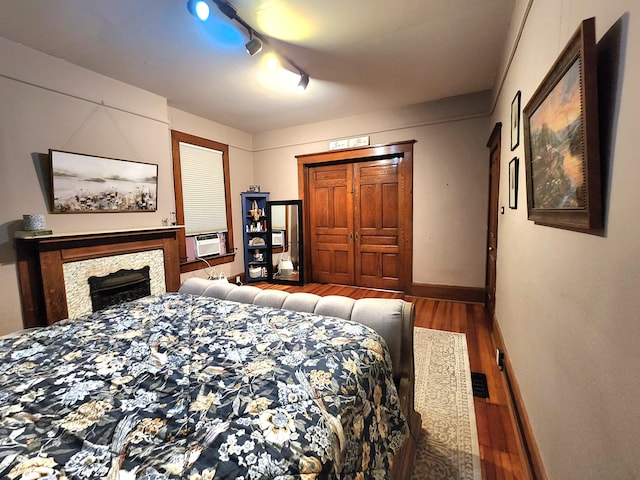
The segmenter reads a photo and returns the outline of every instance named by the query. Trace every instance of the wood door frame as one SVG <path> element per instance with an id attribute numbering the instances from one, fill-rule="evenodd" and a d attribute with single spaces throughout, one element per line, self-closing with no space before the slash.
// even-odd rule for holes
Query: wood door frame
<path id="1" fill-rule="evenodd" d="M 485 303 L 487 310 L 490 330 L 492 331 L 495 312 L 495 301 L 496 279 L 497 275 L 496 266 L 497 259 L 499 212 L 500 163 L 501 159 L 501 132 L 502 122 L 497 122 L 487 142 L 487 146 L 490 152 L 489 157 L 489 183 L 487 221 L 487 235 L 485 277 L 485 293 L 486 291 Z M 495 164 L 495 169 L 493 159 L 494 153 L 498 156 Z M 490 269 L 493 269 L 493 275 L 491 275 Z M 492 241 L 492 232 L 494 237 L 494 241 Z"/>
<path id="2" fill-rule="evenodd" d="M 308 198 L 310 169 L 318 166 L 336 163 L 351 163 L 369 161 L 397 156 L 401 156 L 398 173 L 399 195 L 399 211 L 409 211 L 411 215 L 399 215 L 399 261 L 401 265 L 413 265 L 413 146 L 415 139 L 396 143 L 297 155 L 298 167 L 298 178 L 299 198 L 303 200 L 303 210 L 304 272 L 305 278 L 311 278 L 311 268 L 310 215 Z M 407 294 L 411 294 L 413 281 L 412 268 L 401 269 L 399 277 L 399 288 Z"/>

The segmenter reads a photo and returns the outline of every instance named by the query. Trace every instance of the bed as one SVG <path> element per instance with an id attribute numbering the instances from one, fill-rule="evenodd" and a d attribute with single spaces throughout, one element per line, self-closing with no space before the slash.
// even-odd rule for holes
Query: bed
<path id="1" fill-rule="evenodd" d="M 84 319 L 70 320 L 0 339 L 0 477 L 14 479 L 49 478 L 170 479 L 221 479 L 406 478 L 415 449 L 415 413 L 407 392 L 406 366 L 400 360 L 402 344 L 390 337 L 391 349 L 384 337 L 391 322 L 413 320 L 411 303 L 399 301 L 355 300 L 344 297 L 322 297 L 191 279 L 178 292 L 151 296 L 94 313 Z M 366 317 L 378 325 L 371 328 L 357 318 Z"/>

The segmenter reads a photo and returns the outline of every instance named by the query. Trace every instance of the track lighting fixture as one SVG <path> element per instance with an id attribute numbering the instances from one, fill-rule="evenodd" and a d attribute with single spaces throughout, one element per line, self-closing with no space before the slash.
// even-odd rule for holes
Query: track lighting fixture
<path id="1" fill-rule="evenodd" d="M 188 0 L 187 7 L 190 13 L 198 18 L 203 21 L 207 20 L 209 16 L 210 12 L 209 6 L 206 1 L 202 0 Z"/>
<path id="2" fill-rule="evenodd" d="M 298 87 L 303 88 L 301 89 L 306 90 L 307 87 L 309 82 L 309 77 L 305 72 L 301 73 L 300 80 L 298 84 Z"/>
<path id="3" fill-rule="evenodd" d="M 305 90 L 309 83 L 309 75 L 294 62 L 289 58 L 276 51 L 274 47 L 269 45 L 268 39 L 259 33 L 238 15 L 236 10 L 227 0 L 210 0 L 230 19 L 235 21 L 247 30 L 249 35 L 249 39 L 245 45 L 247 52 L 252 56 L 258 54 L 263 48 L 263 46 L 268 46 L 271 51 L 286 62 L 299 73 L 300 77 L 298 86 Z M 203 21 L 209 17 L 209 4 L 204 0 L 188 0 L 187 5 L 189 12 Z"/>
<path id="4" fill-rule="evenodd" d="M 252 56 L 256 55 L 258 53 L 262 50 L 263 45 L 260 39 L 253 36 L 253 32 L 251 30 L 250 33 L 250 39 L 245 45 L 247 52 Z"/>

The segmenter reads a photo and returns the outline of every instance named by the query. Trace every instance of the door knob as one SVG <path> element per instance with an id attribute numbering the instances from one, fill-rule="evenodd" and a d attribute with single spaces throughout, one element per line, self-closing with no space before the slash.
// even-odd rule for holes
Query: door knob
<path id="1" fill-rule="evenodd" d="M 489 246 L 488 249 L 489 251 L 493 251 L 495 249 L 491 246 Z"/>

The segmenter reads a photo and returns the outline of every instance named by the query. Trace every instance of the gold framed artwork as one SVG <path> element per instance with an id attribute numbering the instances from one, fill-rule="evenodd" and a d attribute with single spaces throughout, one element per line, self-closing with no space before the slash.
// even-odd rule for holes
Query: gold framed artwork
<path id="1" fill-rule="evenodd" d="M 528 219 L 538 224 L 586 232 L 602 228 L 601 171 L 599 152 L 599 145 L 595 25 L 595 19 L 591 18 L 582 22 L 523 110 Z"/>

